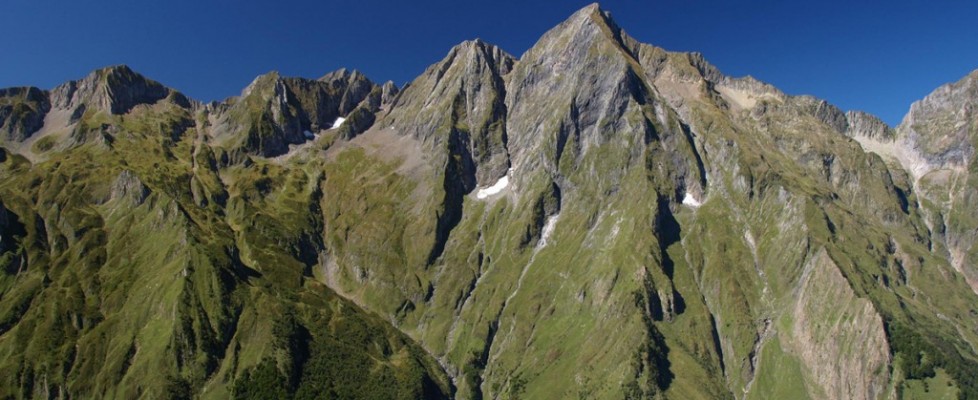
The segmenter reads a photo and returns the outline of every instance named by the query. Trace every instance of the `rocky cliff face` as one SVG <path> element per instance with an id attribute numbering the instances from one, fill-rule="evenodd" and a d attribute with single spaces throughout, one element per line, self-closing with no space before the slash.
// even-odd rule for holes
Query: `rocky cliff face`
<path id="1" fill-rule="evenodd" d="M 412 82 L 400 93 L 379 125 L 413 137 L 431 147 L 433 153 L 446 152 L 462 157 L 461 175 L 468 192 L 478 183 L 489 185 L 505 174 L 510 165 L 507 147 L 505 89 L 503 77 L 509 73 L 515 61 L 513 57 L 496 47 L 477 40 L 463 43 L 453 48 L 443 60 L 427 69 L 423 75 Z"/>
<path id="2" fill-rule="evenodd" d="M 383 90 L 357 71 L 348 71 L 344 69 L 326 75 L 318 80 L 311 80 L 300 78 L 285 78 L 274 72 L 257 77 L 240 95 L 227 103 L 208 108 L 206 112 L 210 127 L 208 135 L 212 144 L 232 152 L 240 152 L 265 156 L 276 156 L 286 153 L 291 145 L 301 144 L 315 138 L 320 132 L 332 129 L 344 130 L 342 136 L 351 138 L 374 123 L 374 114 L 381 105 Z"/>
<path id="3" fill-rule="evenodd" d="M 978 71 L 972 73 L 958 82 L 942 86 L 926 97 L 912 105 L 909 112 L 897 129 L 901 137 L 914 144 L 928 162 L 938 168 L 960 167 L 968 164 L 974 157 L 974 147 L 969 138 L 974 133 L 975 105 L 978 94 Z"/>
<path id="4" fill-rule="evenodd" d="M 896 137 L 896 132 L 877 117 L 860 111 L 848 111 L 845 116 L 847 124 L 845 132 L 850 136 L 860 138 L 867 138 L 881 142 L 886 142 L 893 141 Z"/>
<path id="5" fill-rule="evenodd" d="M 45 116 L 52 106 L 46 92 L 36 88 L 12 88 L 0 90 L 0 121 L 4 121 L 0 129 L 4 136 L 4 140 L 8 142 L 20 142 L 26 139 L 43 126 Z"/>
<path id="6" fill-rule="evenodd" d="M 945 255 L 956 269 L 964 275 L 974 290 L 978 293 L 978 270 L 975 266 L 976 252 L 973 245 L 976 238 L 972 226 L 977 215 L 970 202 L 976 195 L 972 173 L 975 163 L 975 144 L 978 137 L 978 70 L 956 82 L 942 86 L 926 97 L 912 105 L 910 111 L 896 130 L 906 152 L 913 155 L 911 163 L 903 162 L 904 168 L 914 170 L 920 192 L 923 198 L 921 206 L 926 210 L 928 226 L 938 237 L 937 251 Z"/>
<path id="7" fill-rule="evenodd" d="M 972 245 L 978 224 L 972 205 L 974 76 L 941 89 L 915 106 L 896 130 L 864 112 L 847 112 L 811 96 L 790 96 L 757 79 L 727 77 L 698 53 L 674 53 L 635 41 L 599 6 L 591 4 L 551 30 L 518 59 L 480 40 L 461 43 L 404 88 L 375 84 L 356 71 L 340 70 L 315 80 L 263 74 L 237 97 L 203 106 L 122 67 L 110 68 L 52 90 L 12 89 L 1 92 L 0 257 L 0 350 L 5 354 L 2 396 L 150 397 L 163 389 L 169 397 L 303 397 L 323 392 L 366 397 L 429 398 L 918 398 L 978 395 L 978 333 Z"/>
<path id="8" fill-rule="evenodd" d="M 794 311 L 794 322 L 791 330 L 780 339 L 790 345 L 801 361 L 802 368 L 813 380 L 805 382 L 808 393 L 827 398 L 870 399 L 885 398 L 890 379 L 887 368 L 892 365 L 883 320 L 869 300 L 860 298 L 854 293 L 837 265 L 824 250 L 819 250 L 806 266 L 800 279 Z"/>
<path id="9" fill-rule="evenodd" d="M 124 65 L 109 67 L 95 71 L 79 81 L 71 81 L 57 87 L 51 93 L 51 103 L 56 108 L 70 110 L 74 120 L 78 119 L 88 110 L 104 112 L 110 114 L 124 114 L 141 104 L 152 104 L 167 97 L 172 93 L 176 93 L 156 82 L 145 78 Z M 189 100 L 182 98 L 177 101 L 183 106 L 189 107 Z"/>

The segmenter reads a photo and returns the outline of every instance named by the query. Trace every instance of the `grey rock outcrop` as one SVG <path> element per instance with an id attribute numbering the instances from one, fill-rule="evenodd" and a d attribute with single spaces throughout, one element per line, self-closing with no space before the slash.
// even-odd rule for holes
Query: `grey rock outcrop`
<path id="1" fill-rule="evenodd" d="M 447 154 L 438 149 L 440 160 L 449 160 L 448 153 L 458 155 L 461 161 L 459 172 L 464 182 L 464 191 L 468 192 L 477 185 L 490 185 L 505 174 L 510 165 L 507 147 L 508 135 L 506 131 L 507 110 L 504 101 L 506 94 L 504 78 L 514 66 L 514 58 L 497 47 L 477 39 L 455 46 L 444 59 L 428 68 L 423 74 L 408 85 L 395 98 L 390 111 L 378 125 L 383 128 L 388 127 L 404 135 L 415 137 L 435 149 L 449 148 Z"/>
<path id="2" fill-rule="evenodd" d="M 229 105 L 210 108 L 213 114 L 210 135 L 216 139 L 215 144 L 263 156 L 276 156 L 287 152 L 289 145 L 302 143 L 310 139 L 310 134 L 332 128 L 339 118 L 348 116 L 362 106 L 369 115 L 360 115 L 361 120 L 367 119 L 372 124 L 373 113 L 379 104 L 380 88 L 359 72 L 342 69 L 330 73 L 317 80 L 300 78 L 282 77 L 275 71 L 258 77 L 243 91 L 241 96 L 231 100 Z M 362 124 L 354 127 L 362 132 Z"/>
<path id="3" fill-rule="evenodd" d="M 964 166 L 973 160 L 975 152 L 974 144 L 970 139 L 978 128 L 978 76 L 978 69 L 959 81 L 942 86 L 921 100 L 912 104 L 910 110 L 896 130 L 898 135 L 906 140 L 932 165 L 947 166 Z"/>
<path id="4" fill-rule="evenodd" d="M 916 190 L 928 205 L 928 224 L 935 232 L 939 245 L 935 250 L 944 254 L 955 268 L 963 274 L 977 294 L 978 288 L 978 236 L 972 221 L 978 220 L 978 210 L 973 206 L 978 193 L 975 183 L 978 178 L 974 173 L 978 165 L 975 155 L 975 145 L 978 141 L 978 69 L 958 81 L 944 85 L 911 106 L 910 110 L 896 130 L 896 134 L 904 147 L 904 152 L 914 157 L 905 157 L 904 166 L 908 171 L 916 169 Z"/>
<path id="5" fill-rule="evenodd" d="M 185 107 L 190 107 L 190 101 L 182 95 L 156 82 L 136 73 L 127 66 L 121 65 L 96 70 L 81 80 L 68 82 L 53 89 L 51 93 L 51 102 L 53 107 L 72 111 L 72 120 L 77 120 L 87 110 L 101 111 L 111 114 L 125 114 L 137 105 L 154 103 L 173 95 L 176 103 Z"/>
<path id="6" fill-rule="evenodd" d="M 889 126 L 877 117 L 868 113 L 860 111 L 848 111 L 845 116 L 847 126 L 845 133 L 849 136 L 864 137 L 879 141 L 890 141 L 895 140 L 895 130 Z"/>
<path id="7" fill-rule="evenodd" d="M 113 183 L 111 188 L 110 199 L 113 200 L 125 201 L 131 206 L 137 206 L 143 203 L 150 194 L 149 188 L 147 188 L 136 174 L 129 170 L 125 170 L 119 174 Z"/>
<path id="8" fill-rule="evenodd" d="M 812 369 L 812 393 L 824 393 L 828 398 L 869 400 L 884 398 L 890 380 L 885 370 L 891 362 L 886 335 L 882 319 L 871 302 L 856 295 L 832 259 L 821 248 L 806 267 L 793 311 L 795 319 L 790 336 L 785 337 L 785 341 L 792 344 L 807 368 Z M 858 345 L 859 351 L 853 351 Z"/>
<path id="9" fill-rule="evenodd" d="M 43 126 L 45 116 L 52 106 L 46 92 L 34 87 L 0 89 L 0 139 L 7 141 L 22 142 Z"/>
<path id="10" fill-rule="evenodd" d="M 591 150 L 612 142 L 626 152 L 612 157 L 621 167 L 611 169 L 623 173 L 628 168 L 647 161 L 651 154 L 661 157 L 662 179 L 655 183 L 676 202 L 688 191 L 700 195 L 706 192 L 706 176 L 698 164 L 698 155 L 692 140 L 692 133 L 666 105 L 657 92 L 645 79 L 647 69 L 638 62 L 641 46 L 616 25 L 607 13 L 593 3 L 548 32 L 522 56 L 507 79 L 506 103 L 509 113 L 507 125 L 512 162 L 518 184 L 525 178 L 541 171 L 549 179 L 560 179 L 569 170 L 580 168 Z M 601 178 L 604 185 L 622 178 L 613 174 Z"/>
<path id="11" fill-rule="evenodd" d="M 393 81 L 386 81 L 382 86 L 382 92 L 381 101 L 383 105 L 391 104 L 399 93 L 400 89 L 395 85 Z"/>

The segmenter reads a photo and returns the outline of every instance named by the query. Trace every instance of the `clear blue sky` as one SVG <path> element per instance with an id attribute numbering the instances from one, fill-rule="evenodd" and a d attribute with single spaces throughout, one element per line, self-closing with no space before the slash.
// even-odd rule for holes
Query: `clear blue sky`
<path id="1" fill-rule="evenodd" d="M 6 0 L 0 18 L 4 31 L 0 53 L 0 87 L 30 85 L 49 89 L 64 81 L 81 77 L 97 67 L 126 63 L 137 71 L 200 100 L 217 100 L 237 94 L 257 75 L 274 69 L 292 76 L 317 77 L 340 67 L 357 68 L 376 81 L 394 80 L 400 86 L 443 57 L 452 45 L 477 37 L 498 45 L 518 57 L 548 29 L 591 1 L 383 1 L 365 0 L 343 1 L 120 0 L 64 1 L 42 0 Z M 895 125 L 911 103 L 942 84 L 959 79 L 978 66 L 978 1 L 801 1 L 609 0 L 601 3 L 627 32 L 641 41 L 678 51 L 698 51 L 730 76 L 752 75 L 791 94 L 813 94 L 846 109 L 866 110 Z"/>

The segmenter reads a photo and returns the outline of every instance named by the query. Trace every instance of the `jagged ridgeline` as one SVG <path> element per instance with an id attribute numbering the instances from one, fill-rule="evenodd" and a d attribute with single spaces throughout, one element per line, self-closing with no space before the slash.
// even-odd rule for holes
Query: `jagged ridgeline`
<path id="1" fill-rule="evenodd" d="M 263 74 L 236 97 L 205 105 L 123 67 L 109 67 L 53 89 L 11 88 L 0 93 L 0 398 L 343 398 L 978 399 L 978 210 L 978 175 L 974 147 L 978 141 L 978 72 L 915 103 L 902 124 L 892 129 L 870 114 L 843 111 L 817 98 L 789 95 L 751 78 L 728 78 L 696 53 L 673 53 L 633 40 L 594 4 L 549 31 L 519 59 L 481 40 L 461 43 L 407 86 L 378 85 L 356 71 L 339 70 L 315 80 Z"/>

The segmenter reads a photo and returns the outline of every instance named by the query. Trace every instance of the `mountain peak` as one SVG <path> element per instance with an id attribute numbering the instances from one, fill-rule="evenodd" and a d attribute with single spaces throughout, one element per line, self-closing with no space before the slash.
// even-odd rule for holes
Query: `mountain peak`
<path id="1" fill-rule="evenodd" d="M 490 68 L 498 68 L 500 74 L 505 75 L 512 67 L 512 63 L 514 59 L 511 55 L 497 46 L 484 41 L 479 38 L 467 40 L 453 47 L 445 58 L 439 63 L 440 69 L 444 69 L 455 63 L 472 61 L 478 64 L 485 62 L 489 63 Z"/>
<path id="2" fill-rule="evenodd" d="M 368 80 L 366 75 L 355 69 L 340 68 L 340 69 L 328 73 L 318 79 L 319 81 L 328 82 L 340 80 L 349 82 L 361 80 Z"/>
<path id="3" fill-rule="evenodd" d="M 136 72 L 126 65 L 115 65 L 94 70 L 81 80 L 68 82 L 59 86 L 52 91 L 52 104 L 59 108 L 78 110 L 80 107 L 93 108 L 113 114 L 125 114 L 134 107 L 141 104 L 151 104 L 163 99 L 176 92 Z M 189 105 L 189 101 L 181 95 L 179 101 L 184 105 Z"/>
<path id="4" fill-rule="evenodd" d="M 278 71 L 273 70 L 266 73 L 256 76 L 249 85 L 242 90 L 240 97 L 249 97 L 255 90 L 265 86 L 272 82 L 272 83 L 277 82 L 281 79 L 281 77 Z"/>
<path id="5" fill-rule="evenodd" d="M 586 49 L 600 43 L 612 45 L 598 50 L 598 54 L 607 51 L 620 50 L 627 58 L 634 59 L 634 54 L 639 43 L 625 33 L 612 18 L 610 13 L 601 9 L 598 3 L 593 3 L 577 11 L 564 21 L 544 34 L 541 38 L 524 56 L 535 54 L 541 51 L 546 52 L 559 53 L 568 51 L 572 48 Z"/>
<path id="6" fill-rule="evenodd" d="M 942 85 L 922 99 L 912 103 L 909 111 L 896 129 L 898 136 L 907 140 L 932 167 L 946 169 L 961 168 L 967 165 L 974 157 L 976 150 L 972 140 L 972 132 L 978 131 L 978 124 L 975 117 L 978 113 L 978 69 L 957 81 Z"/>
<path id="7" fill-rule="evenodd" d="M 564 24 L 569 23 L 573 26 L 590 26 L 600 29 L 610 38 L 616 40 L 621 40 L 622 30 L 614 20 L 610 12 L 602 9 L 598 3 L 593 3 L 572 14 Z"/>
<path id="8" fill-rule="evenodd" d="M 118 64 L 100 68 L 95 70 L 88 75 L 93 76 L 104 77 L 115 76 L 138 76 L 143 77 L 131 69 L 128 65 L 124 64 Z"/>
<path id="9" fill-rule="evenodd" d="M 569 19 L 571 20 L 583 18 L 587 18 L 596 16 L 603 17 L 607 13 L 610 17 L 610 13 L 608 13 L 601 8 L 599 3 L 595 2 L 585 6 L 580 9 L 573 14 Z"/>
<path id="10" fill-rule="evenodd" d="M 466 40 L 454 46 L 449 50 L 449 54 L 454 54 L 460 52 L 470 51 L 475 50 L 482 50 L 488 47 L 496 47 L 492 45 L 485 42 L 480 38 L 474 38 L 476 39 Z"/>
<path id="11" fill-rule="evenodd" d="M 155 94 L 163 98 L 171 91 L 159 83 L 135 71 L 125 64 L 120 64 L 101 68 L 94 71 L 87 76 L 82 81 L 110 92 L 110 94 L 122 94 L 123 91 L 129 91 L 133 89 L 149 91 L 150 98 Z M 127 111 L 126 104 L 113 104 L 112 113 L 121 113 Z"/>
<path id="12" fill-rule="evenodd" d="M 908 113 L 900 125 L 907 129 L 914 128 L 915 123 L 919 120 L 938 119 L 932 114 L 949 113 L 954 114 L 946 116 L 950 120 L 962 120 L 978 103 L 978 70 L 974 70 L 959 80 L 945 84 L 937 88 L 925 97 L 913 103 Z"/>

